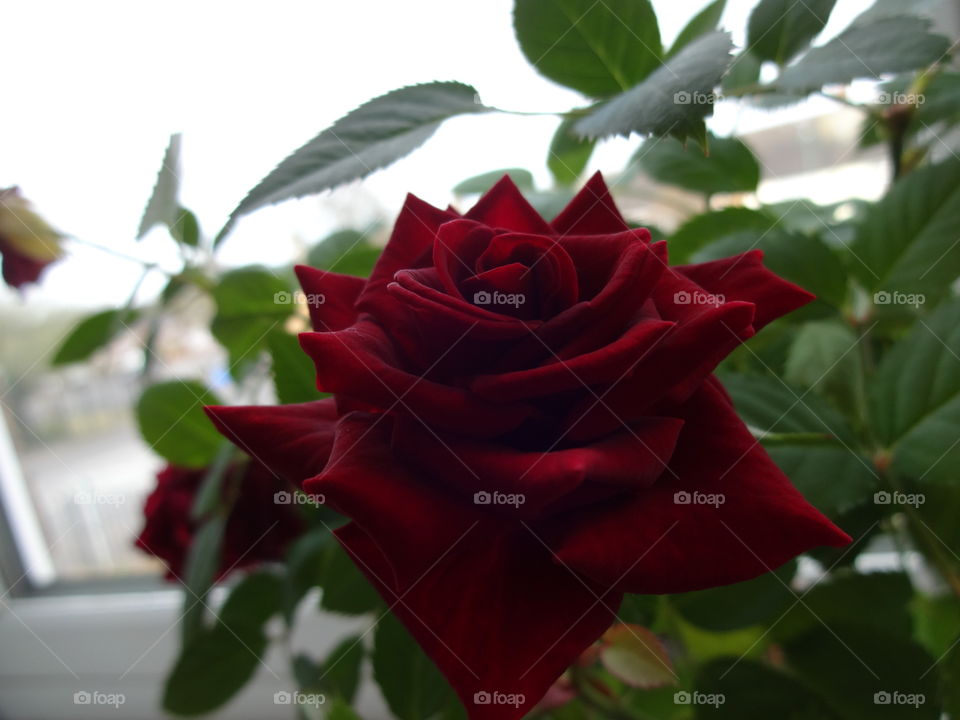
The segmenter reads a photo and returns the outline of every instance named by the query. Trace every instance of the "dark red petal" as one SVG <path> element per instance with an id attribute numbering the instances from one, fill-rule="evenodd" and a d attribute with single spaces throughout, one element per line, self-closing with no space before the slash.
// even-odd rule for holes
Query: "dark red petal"
<path id="1" fill-rule="evenodd" d="M 389 241 L 378 260 L 358 301 L 357 306 L 360 311 L 374 312 L 379 295 L 393 279 L 396 272 L 402 269 L 424 267 L 431 265 L 433 242 L 437 231 L 442 224 L 458 217 L 450 213 L 439 209 L 409 194 L 399 214 Z"/>
<path id="2" fill-rule="evenodd" d="M 627 230 L 628 226 L 617 208 L 600 172 L 596 172 L 551 224 L 554 230 L 563 235 L 575 234 L 586 235 L 615 233 Z"/>
<path id="3" fill-rule="evenodd" d="M 758 249 L 734 256 L 703 263 L 673 267 L 675 271 L 681 273 L 711 294 L 724 296 L 728 300 L 740 300 L 754 303 L 757 307 L 753 325 L 758 330 L 773 320 L 799 308 L 815 299 L 814 295 L 772 273 L 762 263 L 763 253 Z"/>
<path id="4" fill-rule="evenodd" d="M 495 234 L 491 228 L 470 220 L 461 219 L 446 223 L 437 232 L 433 247 L 433 263 L 443 287 L 454 297 L 461 297 L 460 282 L 476 273 L 475 263 Z"/>
<path id="5" fill-rule="evenodd" d="M 649 414 L 651 406 L 664 401 L 683 402 L 701 385 L 703 381 L 734 348 L 753 335 L 752 322 L 754 307 L 751 303 L 730 302 L 719 306 L 700 306 L 663 335 L 661 340 L 635 359 L 620 381 L 606 390 L 601 403 L 591 396 L 570 413 L 568 440 L 579 442 L 613 430 L 637 416 Z"/>
<path id="6" fill-rule="evenodd" d="M 851 539 L 803 499 L 746 428 L 715 379 L 710 378 L 680 411 L 686 422 L 667 472 L 651 489 L 639 492 L 629 501 L 618 500 L 565 518 L 566 523 L 558 522 L 556 540 L 552 544 L 561 560 L 605 586 L 613 584 L 628 593 L 669 593 L 684 592 L 742 581 L 776 568 L 797 555 L 820 545 L 842 546 Z M 723 504 L 681 503 L 674 496 L 679 492 L 724 496 Z"/>
<path id="7" fill-rule="evenodd" d="M 504 175 L 489 191 L 482 196 L 474 207 L 464 215 L 465 218 L 479 222 L 491 227 L 502 228 L 517 232 L 525 232 L 537 234 L 552 234 L 551 227 L 527 201 L 508 175 Z"/>
<path id="8" fill-rule="evenodd" d="M 675 418 L 650 417 L 634 423 L 628 428 L 586 446 L 542 452 L 517 450 L 499 443 L 489 443 L 436 434 L 425 429 L 415 421 L 400 419 L 395 423 L 393 441 L 396 454 L 407 459 L 422 475 L 455 490 L 468 502 L 475 502 L 475 493 L 484 492 L 523 496 L 517 502 L 499 507 L 491 505 L 492 510 L 502 510 L 506 516 L 534 518 L 545 512 L 553 512 L 556 502 L 569 506 L 615 491 L 649 486 L 660 476 L 671 455 L 683 422 Z"/>
<path id="9" fill-rule="evenodd" d="M 299 336 L 301 345 L 314 361 L 317 369 L 318 389 L 325 392 L 340 393 L 383 410 L 394 409 L 417 416 L 427 423 L 472 436 L 492 437 L 513 429 L 531 415 L 531 409 L 521 405 L 494 405 L 463 389 L 431 381 L 403 369 L 390 339 L 376 323 L 364 318 L 343 331 L 332 333 L 303 333 Z"/>
<path id="10" fill-rule="evenodd" d="M 560 393 L 572 389 L 580 389 L 606 384 L 629 375 L 640 357 L 650 348 L 655 346 L 675 325 L 671 322 L 647 321 L 635 325 L 613 342 L 598 349 L 566 360 L 549 359 L 547 363 L 535 368 L 520 371 L 476 376 L 470 384 L 470 388 L 480 396 L 499 402 L 509 402 Z"/>
<path id="11" fill-rule="evenodd" d="M 277 406 L 207 406 L 205 411 L 219 431 L 229 440 L 271 470 L 298 485 L 302 480 L 318 473 L 326 463 L 332 447 L 337 413 L 333 399 L 326 399 L 312 402 Z"/>
<path id="12" fill-rule="evenodd" d="M 600 235 L 568 235 L 560 238 L 558 242 L 572 259 L 577 270 L 581 299 L 589 299 L 602 292 L 617 269 L 618 264 L 624 253 L 636 245 L 646 245 L 650 243 L 650 232 L 645 229 L 636 229 L 616 233 Z M 665 243 L 660 252 L 666 265 Z"/>
<path id="13" fill-rule="evenodd" d="M 0 256 L 2 256 L 2 275 L 5 282 L 10 286 L 17 289 L 21 288 L 24 284 L 36 283 L 46 267 L 52 262 L 48 260 L 38 260 L 28 257 L 17 250 L 9 243 L 0 238 Z"/>
<path id="14" fill-rule="evenodd" d="M 366 283 L 365 279 L 331 272 L 318 270 L 308 266 L 296 265 L 295 271 L 304 293 L 307 297 L 312 326 L 316 330 L 332 331 L 342 329 L 352 324 L 357 319 L 357 312 L 354 306 Z"/>

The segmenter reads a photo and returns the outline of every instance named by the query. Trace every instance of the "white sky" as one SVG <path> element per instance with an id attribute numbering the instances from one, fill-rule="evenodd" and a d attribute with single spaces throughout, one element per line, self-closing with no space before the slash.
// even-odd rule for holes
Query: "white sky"
<path id="1" fill-rule="evenodd" d="M 0 187 L 18 184 L 46 217 L 65 231 L 99 244 L 176 268 L 173 244 L 159 229 L 138 245 L 132 241 L 169 135 L 177 130 L 184 134 L 182 203 L 196 212 L 206 233 L 215 232 L 244 193 L 282 158 L 359 103 L 403 85 L 434 80 L 458 80 L 475 86 L 486 104 L 514 110 L 566 110 L 581 101 L 579 96 L 537 75 L 518 50 L 511 26 L 511 0 L 464 2 L 453 0 L 314 2 L 162 2 L 33 0 L 5 3 L 0 48 L 4 103 L 0 123 Z M 289 262 L 298 243 L 313 242 L 329 232 L 359 196 L 367 207 L 394 213 L 408 190 L 440 206 L 450 200 L 450 187 L 472 174 L 508 166 L 529 167 L 543 186 L 550 183 L 544 160 L 556 118 L 485 116 L 452 120 L 411 157 L 345 190 L 260 211 L 242 221 L 221 254 L 225 264 Z M 71 256 L 48 271 L 41 286 L 26 291 L 26 306 L 103 306 L 123 302 L 140 273 L 138 265 L 71 243 Z M 707 0 L 654 0 L 665 45 Z M 622 168 L 636 140 L 605 143 L 591 166 L 611 171 Z M 739 43 L 753 0 L 729 0 L 723 23 Z M 868 0 L 839 0 L 826 35 L 869 4 Z M 4 287 L 0 292 L 0 306 L 25 301 Z M 142 288 L 143 298 L 156 291 L 163 279 L 157 275 Z M 364 206 L 351 214 L 362 220 Z"/>

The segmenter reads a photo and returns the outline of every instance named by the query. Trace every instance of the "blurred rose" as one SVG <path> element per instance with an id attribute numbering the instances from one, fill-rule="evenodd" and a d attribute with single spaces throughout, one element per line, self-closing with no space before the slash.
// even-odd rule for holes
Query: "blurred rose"
<path id="1" fill-rule="evenodd" d="M 234 570 L 282 558 L 288 545 L 300 535 L 304 526 L 298 507 L 288 501 L 292 488 L 258 462 L 231 464 L 222 480 L 225 491 L 236 494 L 227 523 L 217 578 L 222 579 Z M 157 486 L 147 499 L 144 510 L 145 525 L 135 544 L 144 552 L 164 560 L 168 568 L 167 579 L 182 579 L 187 554 L 198 525 L 191 514 L 196 494 L 203 482 L 207 469 L 186 469 L 169 465 L 157 474 Z"/>
<path id="2" fill-rule="evenodd" d="M 47 265 L 59 258 L 62 254 L 60 243 L 62 234 L 52 228 L 44 219 L 31 209 L 29 202 L 21 194 L 17 187 L 0 190 L 0 255 L 2 259 L 2 275 L 7 284 L 18 289 L 28 283 L 35 283 Z"/>

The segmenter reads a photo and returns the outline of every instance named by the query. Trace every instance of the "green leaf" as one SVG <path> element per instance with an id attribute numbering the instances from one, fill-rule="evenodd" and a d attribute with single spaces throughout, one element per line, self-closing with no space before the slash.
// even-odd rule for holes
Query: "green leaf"
<path id="1" fill-rule="evenodd" d="M 224 274 L 212 292 L 217 308 L 217 312 L 211 324 L 211 330 L 214 336 L 229 352 L 230 371 L 236 375 L 245 364 L 256 360 L 259 349 L 265 346 L 268 334 L 277 329 L 282 329 L 282 323 L 292 312 L 294 299 L 287 283 L 268 270 L 256 266 L 234 270 Z"/>
<path id="2" fill-rule="evenodd" d="M 209 712 L 227 702 L 250 680 L 260 663 L 268 642 L 262 626 L 280 608 L 280 579 L 272 573 L 260 572 L 249 575 L 234 588 L 227 600 L 214 627 L 198 635 L 185 646 L 166 683 L 163 702 L 165 710 L 181 715 L 197 715 Z"/>
<path id="3" fill-rule="evenodd" d="M 666 56 L 671 57 L 695 39 L 708 32 L 718 29 L 719 22 L 726 6 L 726 0 L 714 0 L 696 15 L 681 31 Z"/>
<path id="4" fill-rule="evenodd" d="M 442 707 L 450 688 L 439 671 L 425 654 L 396 617 L 392 613 L 384 616 L 376 626 L 373 659 L 374 677 L 392 713 L 400 720 L 423 720 L 430 717 Z"/>
<path id="5" fill-rule="evenodd" d="M 798 330 L 788 356 L 784 376 L 788 383 L 805 388 L 830 387 L 838 382 L 849 387 L 853 384 L 858 367 L 856 350 L 857 338 L 849 326 L 833 320 L 804 323 Z"/>
<path id="6" fill-rule="evenodd" d="M 361 636 L 350 636 L 343 640 L 332 650 L 323 664 L 319 683 L 321 688 L 328 694 L 352 703 L 359 685 L 361 665 L 365 656 L 365 651 Z"/>
<path id="7" fill-rule="evenodd" d="M 616 624 L 603 635 L 600 656 L 603 666 L 613 675 L 631 687 L 647 689 L 675 683 L 676 677 L 668 653 L 659 639 L 653 632 L 639 625 Z"/>
<path id="8" fill-rule="evenodd" d="M 330 542 L 327 546 L 321 580 L 322 590 L 321 607 L 329 611 L 351 615 L 360 615 L 379 609 L 383 603 L 374 588 L 358 568 L 345 549 L 337 542 Z"/>
<path id="9" fill-rule="evenodd" d="M 700 214 L 689 219 L 668 238 L 668 246 L 670 261 L 673 265 L 689 263 L 696 252 L 717 241 L 732 242 L 725 239 L 734 236 L 742 236 L 748 245 L 771 230 L 778 223 L 775 218 L 764 212 L 742 207 L 731 207 Z"/>
<path id="10" fill-rule="evenodd" d="M 904 573 L 890 572 L 876 572 L 865 574 L 847 569 L 817 584 L 801 595 L 803 601 L 794 605 L 771 630 L 771 636 L 777 643 L 789 642 L 820 626 L 839 624 L 870 629 L 908 639 L 912 632 L 912 620 L 907 606 L 914 592 L 909 578 Z M 864 602 L 864 598 L 870 598 L 870 602 Z"/>
<path id="11" fill-rule="evenodd" d="M 188 246 L 195 247 L 199 244 L 200 236 L 200 231 L 198 222 L 196 217 L 191 211 L 184 208 L 179 208 L 175 220 L 170 224 L 169 228 L 172 235 L 178 242 Z"/>
<path id="12" fill-rule="evenodd" d="M 810 42 L 824 27 L 837 0 L 806 0 L 802 2 L 791 0 L 762 0 L 751 13 L 748 25 L 748 49 L 758 58 L 771 61 L 784 65 L 798 53 L 808 46 Z"/>
<path id="13" fill-rule="evenodd" d="M 926 319 L 920 318 L 908 335 L 885 354 L 872 384 L 872 412 L 875 428 L 880 439 L 892 452 L 894 469 L 910 477 L 930 482 L 957 483 L 956 469 L 960 454 L 960 375 L 960 301 L 954 299 L 941 306 Z"/>
<path id="14" fill-rule="evenodd" d="M 762 62 L 755 55 L 746 49 L 736 55 L 726 74 L 722 79 L 722 88 L 724 92 L 731 92 L 759 83 Z"/>
<path id="15" fill-rule="evenodd" d="M 177 133 L 171 135 L 155 184 L 154 188 L 141 220 L 137 234 L 137 239 L 142 239 L 156 224 L 175 225 L 180 208 L 178 203 L 180 167 L 181 135 Z"/>
<path id="16" fill-rule="evenodd" d="M 106 310 L 89 316 L 80 321 L 63 341 L 52 359 L 52 365 L 57 366 L 86 360 L 95 352 L 110 342 L 121 330 L 125 329 L 137 319 L 139 313 L 135 310 Z"/>
<path id="17" fill-rule="evenodd" d="M 706 194 L 729 192 L 751 192 L 756 190 L 760 177 L 760 169 L 757 161 L 750 149 L 737 138 L 720 138 L 708 133 L 709 155 L 705 155 L 700 149 L 687 146 L 674 139 L 648 140 L 633 157 L 647 173 L 659 182 Z"/>
<path id="18" fill-rule="evenodd" d="M 792 561 L 773 572 L 762 575 L 752 580 L 706 590 L 672 595 L 673 605 L 682 616 L 699 627 L 714 632 L 725 632 L 775 621 L 796 599 L 788 586 L 796 571 L 796 563 Z"/>
<path id="19" fill-rule="evenodd" d="M 284 615 L 289 624 L 292 620 L 297 606 L 311 588 L 321 586 L 324 575 L 325 555 L 327 551 L 327 546 L 333 542 L 330 532 L 325 528 L 309 531 L 296 541 L 288 550 L 286 559 L 287 569 L 284 604 Z"/>
<path id="20" fill-rule="evenodd" d="M 424 143 L 446 119 L 458 115 L 490 111 L 480 103 L 475 89 L 471 86 L 455 82 L 435 82 L 400 88 L 365 103 L 336 122 L 284 160 L 255 187 L 246 196 L 232 213 L 226 225 L 218 235 L 217 242 L 221 242 L 238 218 L 258 208 L 285 200 L 318 193 L 363 177 L 402 158 Z"/>
<path id="21" fill-rule="evenodd" d="M 957 241 L 957 228 L 960 224 L 960 160 L 952 158 L 941 163 L 917 170 L 897 182 L 889 193 L 865 216 L 852 247 L 852 253 L 860 260 L 850 265 L 868 289 L 908 294 L 919 293 L 933 296 L 942 294 L 960 273 L 960 245 Z"/>
<path id="22" fill-rule="evenodd" d="M 454 187 L 453 192 L 458 195 L 481 194 L 486 192 L 505 175 L 508 175 L 520 190 L 534 190 L 534 178 L 528 170 L 520 168 L 507 168 L 487 172 L 466 179 Z"/>
<path id="23" fill-rule="evenodd" d="M 605 97 L 630 88 L 645 78 L 661 63 L 662 49 L 656 15 L 648 0 L 606 0 L 600 3 L 589 0 L 514 0 L 514 28 L 521 49 L 529 62 L 545 77 L 595 98 Z"/>
<path id="24" fill-rule="evenodd" d="M 638 85 L 616 96 L 576 123 L 574 127 L 578 134 L 591 138 L 601 138 L 616 135 L 628 136 L 633 132 L 642 134 L 671 135 L 683 139 L 688 136 L 699 137 L 703 130 L 702 118 L 711 113 L 715 98 L 713 91 L 730 62 L 730 52 L 733 46 L 728 33 L 714 32 L 702 36 L 692 42 Z"/>
<path id="25" fill-rule="evenodd" d="M 219 398 L 198 381 L 168 381 L 156 384 L 146 389 L 139 399 L 136 410 L 140 431 L 146 443 L 155 451 L 174 465 L 190 468 L 201 468 L 210 464 L 216 456 L 221 445 L 222 437 L 204 413 L 202 406 L 222 404 Z"/>
<path id="26" fill-rule="evenodd" d="M 787 387 L 777 377 L 722 373 L 720 379 L 732 397 L 737 410 L 747 424 L 760 430 L 782 433 L 826 433 L 837 437 L 841 442 L 841 447 L 814 447 L 798 443 L 797 447 L 781 446 L 769 448 L 770 456 L 811 503 L 827 514 L 834 515 L 858 505 L 871 495 L 876 485 L 876 478 L 869 461 L 852 450 L 857 445 L 852 431 L 844 417 L 820 397 Z"/>
<path id="27" fill-rule="evenodd" d="M 781 720 L 841 720 L 818 694 L 794 677 L 753 660 L 732 658 L 720 658 L 700 668 L 696 677 L 695 692 L 699 693 L 695 717 L 699 720 L 713 717 L 717 720 L 741 720 L 745 718 L 777 718 Z M 692 691 L 680 697 L 693 705 Z"/>
<path id="28" fill-rule="evenodd" d="M 360 231 L 351 229 L 336 231 L 312 247 L 306 261 L 311 267 L 359 277 L 368 277 L 383 249 L 372 244 L 368 238 L 374 229 L 372 228 L 365 231 Z"/>
<path id="29" fill-rule="evenodd" d="M 564 118 L 554 135 L 551 142 L 547 163 L 550 170 L 557 184 L 562 185 L 573 185 L 583 172 L 593 152 L 595 145 L 594 141 L 581 139 L 573 131 L 575 118 Z"/>
<path id="30" fill-rule="evenodd" d="M 335 700 L 327 712 L 326 716 L 326 720 L 361 720 L 360 716 L 345 702 L 340 700 Z"/>
<path id="31" fill-rule="evenodd" d="M 323 395 L 316 389 L 315 370 L 314 364 L 308 355 L 301 348 L 297 337 L 284 331 L 275 330 L 266 337 L 272 360 L 271 370 L 278 401 L 282 404 L 302 403 L 320 399 Z"/>
<path id="32" fill-rule="evenodd" d="M 945 37 L 928 32 L 930 21 L 907 15 L 899 17 L 882 18 L 868 24 L 854 25 L 825 45 L 813 49 L 797 62 L 786 68 L 774 85 L 781 91 L 808 91 L 817 89 L 827 84 L 847 83 L 858 78 L 876 78 L 888 73 L 899 73 L 924 67 L 942 58 L 951 42 Z"/>
<path id="33" fill-rule="evenodd" d="M 936 720 L 940 715 L 935 673 L 924 674 L 935 661 L 923 649 L 908 639 L 880 628 L 832 622 L 826 627 L 818 623 L 813 629 L 785 645 L 788 664 L 799 679 L 814 689 L 844 718 L 850 720 L 878 720 L 893 719 Z M 923 696 L 923 702 L 912 704 L 902 701 L 883 703 L 884 693 L 891 695 L 895 692 L 907 696 Z M 864 605 L 863 596 L 858 596 L 855 607 Z"/>
<path id="34" fill-rule="evenodd" d="M 185 647 L 205 630 L 206 614 L 206 596 L 215 579 L 221 562 L 223 537 L 226 525 L 226 515 L 217 514 L 200 523 L 191 540 L 184 568 L 184 577 L 180 579 L 184 585 L 186 591 L 183 597 L 183 611 L 180 619 L 182 643 Z"/>

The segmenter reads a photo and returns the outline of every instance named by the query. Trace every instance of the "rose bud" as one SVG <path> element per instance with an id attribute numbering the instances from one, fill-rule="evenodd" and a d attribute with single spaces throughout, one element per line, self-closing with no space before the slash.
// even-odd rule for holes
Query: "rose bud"
<path id="1" fill-rule="evenodd" d="M 220 580 L 236 569 L 282 559 L 288 546 L 301 534 L 304 526 L 299 510 L 292 501 L 292 487 L 258 462 L 238 462 L 229 466 L 221 480 L 224 493 L 235 494 L 224 533 L 217 576 Z M 145 524 L 135 543 L 136 547 L 163 560 L 167 566 L 167 580 L 183 579 L 186 558 L 198 524 L 191 515 L 195 497 L 207 473 L 207 469 L 186 469 L 169 465 L 158 473 L 156 486 L 146 500 L 144 510 Z"/>
<path id="2" fill-rule="evenodd" d="M 36 283 L 47 265 L 58 259 L 63 253 L 60 243 L 63 235 L 54 229 L 31 208 L 30 204 L 20 193 L 19 188 L 13 187 L 0 190 L 0 252 L 3 278 L 9 286 L 19 289 L 26 283 Z"/>

